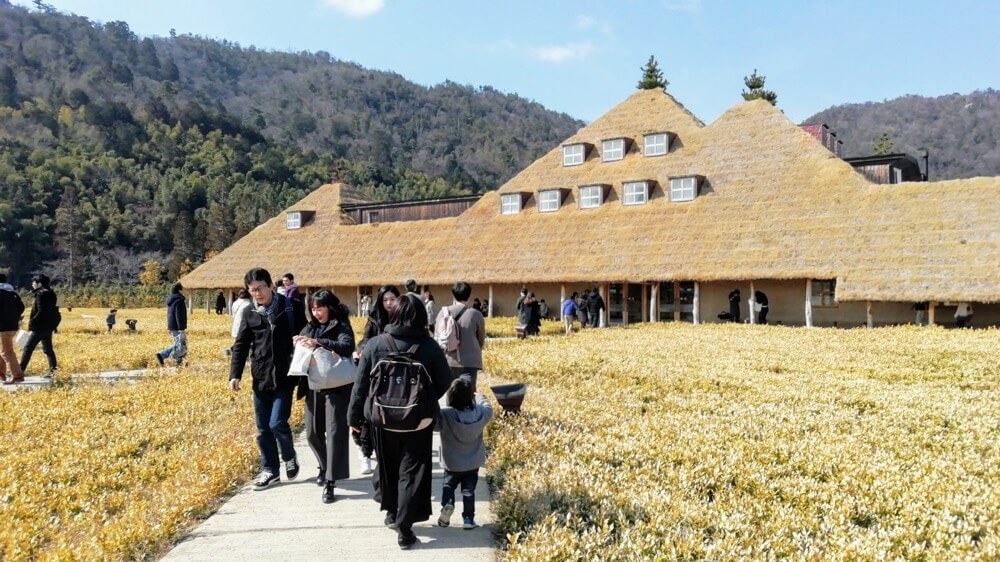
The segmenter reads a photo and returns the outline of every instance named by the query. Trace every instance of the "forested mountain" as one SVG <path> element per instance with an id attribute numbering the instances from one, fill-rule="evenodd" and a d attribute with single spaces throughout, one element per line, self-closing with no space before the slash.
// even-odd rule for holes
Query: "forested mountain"
<path id="1" fill-rule="evenodd" d="M 891 152 L 903 152 L 920 157 L 926 148 L 930 155 L 930 180 L 936 180 L 1000 175 L 1000 92 L 988 89 L 965 95 L 954 94 L 931 98 L 911 95 L 879 103 L 849 104 L 831 107 L 806 119 L 805 124 L 828 124 L 844 142 L 845 156 L 866 156 L 874 153 L 873 148 L 884 132 L 892 144 Z"/>
<path id="2" fill-rule="evenodd" d="M 530 101 L 486 87 L 476 89 L 448 82 L 428 89 L 395 75 L 336 60 L 327 53 L 280 53 L 175 33 L 167 38 L 138 38 L 124 22 L 94 23 L 83 17 L 59 13 L 40 1 L 33 12 L 0 0 L 0 267 L 21 285 L 29 273 L 42 269 L 63 281 L 134 281 L 136 264 L 150 257 L 164 263 L 171 278 L 218 251 L 311 190 L 337 176 L 368 191 L 376 199 L 401 199 L 474 193 L 494 188 L 582 126 L 581 122 Z"/>

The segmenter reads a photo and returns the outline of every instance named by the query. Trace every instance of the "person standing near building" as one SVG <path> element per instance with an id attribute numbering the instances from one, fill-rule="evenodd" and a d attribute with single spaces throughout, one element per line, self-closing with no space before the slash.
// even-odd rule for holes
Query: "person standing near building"
<path id="1" fill-rule="evenodd" d="M 50 378 L 57 368 L 57 361 L 52 342 L 52 335 L 57 329 L 61 319 L 57 303 L 57 294 L 51 290 L 49 277 L 43 274 L 33 276 L 32 285 L 34 293 L 34 303 L 30 314 L 28 328 L 31 334 L 25 346 L 19 365 L 22 375 L 26 371 L 34 350 L 40 342 L 48 361 L 49 371 L 45 376 Z"/>
<path id="2" fill-rule="evenodd" d="M 186 300 L 182 293 L 183 287 L 178 281 L 171 286 L 171 294 L 166 298 L 167 316 L 167 329 L 173 340 L 173 345 L 156 354 L 156 358 L 160 366 L 164 366 L 166 359 L 173 356 L 179 366 L 183 365 L 183 356 L 181 352 L 181 346 L 186 347 L 186 341 L 182 340 L 186 338 L 187 320 Z"/>
<path id="3" fill-rule="evenodd" d="M 972 306 L 967 302 L 960 302 L 956 308 L 955 314 L 956 326 L 959 328 L 971 327 L 972 318 L 974 313 Z"/>
<path id="4" fill-rule="evenodd" d="M 215 306 L 215 310 L 217 315 L 222 315 L 226 307 L 226 300 L 223 292 L 221 290 L 216 297 Z"/>
<path id="5" fill-rule="evenodd" d="M 588 300 L 589 292 L 586 288 L 580 297 L 577 298 L 576 307 L 576 313 L 581 325 L 581 330 L 585 329 L 588 325 L 589 320 L 588 311 Z"/>
<path id="6" fill-rule="evenodd" d="M 294 300 L 302 301 L 302 296 L 299 290 L 299 286 L 295 283 L 293 274 L 291 272 L 283 274 L 281 281 L 281 284 L 284 289 L 284 296 Z"/>
<path id="7" fill-rule="evenodd" d="M 597 287 L 593 287 L 588 297 L 588 303 L 587 308 L 590 319 L 590 324 L 592 328 L 596 328 L 600 326 L 600 322 L 603 310 L 606 308 L 605 301 L 598 291 Z"/>
<path id="8" fill-rule="evenodd" d="M 452 288 L 454 303 L 439 313 L 445 315 L 445 310 L 454 318 L 459 340 L 459 348 L 454 352 L 446 353 L 448 364 L 451 370 L 452 378 L 465 377 L 472 383 L 473 391 L 476 387 L 478 373 L 482 368 L 482 351 L 486 341 L 485 319 L 480 311 L 466 304 L 473 291 L 472 286 L 465 282 L 458 282 Z"/>
<path id="9" fill-rule="evenodd" d="M 412 295 L 420 299 L 421 297 L 418 291 L 419 289 L 419 285 L 415 279 L 410 278 L 405 281 L 404 286 L 408 294 Z"/>
<path id="10" fill-rule="evenodd" d="M 930 302 L 926 301 L 915 302 L 912 307 L 916 315 L 915 321 L 918 326 L 927 326 L 927 316 Z"/>
<path id="11" fill-rule="evenodd" d="M 299 382 L 288 376 L 294 348 L 292 338 L 301 332 L 306 323 L 302 302 L 275 293 L 272 289 L 272 281 L 269 272 L 262 268 L 253 268 L 245 274 L 244 283 L 254 302 L 254 310 L 249 310 L 234 342 L 228 386 L 232 392 L 241 391 L 241 380 L 247 359 L 252 356 L 251 370 L 255 417 L 262 469 L 253 482 L 254 490 L 263 490 L 280 481 L 279 456 L 284 460 L 287 478 L 294 479 L 299 471 L 291 429 L 288 422 L 291 413 L 293 394 Z"/>
<path id="12" fill-rule="evenodd" d="M 434 298 L 431 292 L 425 288 L 422 299 L 429 319 L 436 319 L 438 310 Z M 433 335 L 434 330 L 433 323 L 428 327 Z"/>
<path id="13" fill-rule="evenodd" d="M 730 311 L 730 321 L 738 324 L 741 320 L 740 304 L 741 294 L 739 289 L 735 289 L 728 294 Z"/>
<path id="14" fill-rule="evenodd" d="M 763 325 L 767 325 L 767 317 L 769 310 L 769 306 L 768 299 L 765 293 L 761 291 L 754 291 L 755 308 L 757 312 L 757 323 Z"/>
<path id="15" fill-rule="evenodd" d="M 7 283 L 7 278 L 5 274 L 0 273 L 0 379 L 5 384 L 12 384 L 24 381 L 24 375 L 17 358 L 14 342 L 25 307 L 23 301 L 11 285 Z M 12 377 L 9 382 L 6 377 L 9 368 Z"/>
<path id="16" fill-rule="evenodd" d="M 572 296 L 564 301 L 563 301 L 561 313 L 565 329 L 565 334 L 568 335 L 572 334 L 574 320 L 576 316 L 576 301 L 578 296 L 578 292 L 573 292 Z"/>

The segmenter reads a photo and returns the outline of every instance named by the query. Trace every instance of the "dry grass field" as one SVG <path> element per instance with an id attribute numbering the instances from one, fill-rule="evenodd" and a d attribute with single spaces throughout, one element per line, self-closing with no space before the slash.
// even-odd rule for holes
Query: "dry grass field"
<path id="1" fill-rule="evenodd" d="M 993 560 L 1000 558 L 1000 371 L 1000 331 L 903 328 L 840 330 L 724 325 L 648 325 L 561 335 L 558 323 L 544 323 L 541 338 L 493 341 L 486 352 L 487 375 L 481 381 L 530 382 L 524 416 L 499 418 L 489 429 L 491 478 L 506 560 L 769 559 L 946 559 Z M 105 310 L 68 310 L 55 341 L 61 368 L 52 389 L 0 393 L 0 414 L 6 425 L 0 436 L 0 521 L 0 560 L 124 560 L 155 557 L 253 474 L 256 457 L 250 391 L 234 396 L 225 389 L 230 317 L 195 311 L 190 320 L 190 366 L 179 371 L 154 369 L 142 380 L 108 384 L 80 373 L 156 366 L 154 354 L 169 343 L 163 310 L 123 310 L 114 334 L 103 334 Z M 489 319 L 488 331 L 497 337 L 513 334 L 514 319 Z M 36 374 L 46 366 L 39 349 L 29 369 Z M 139 319 L 139 333 L 125 331 L 125 318 Z"/>
<path id="2" fill-rule="evenodd" d="M 522 417 L 503 417 L 490 427 L 490 471 L 499 490 L 493 506 L 508 546 L 504 560 L 990 560 L 1000 560 L 1000 331 L 901 328 L 842 330 L 730 325 L 647 325 L 518 342 L 498 342 L 488 349 L 487 366 L 496 378 L 530 383 Z"/>

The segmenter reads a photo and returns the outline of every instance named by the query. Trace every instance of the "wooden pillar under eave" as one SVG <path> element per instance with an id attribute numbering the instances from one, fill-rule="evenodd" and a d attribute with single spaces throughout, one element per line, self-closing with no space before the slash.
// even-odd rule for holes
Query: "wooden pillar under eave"
<path id="1" fill-rule="evenodd" d="M 233 290 L 226 290 L 227 310 L 227 314 L 232 315 L 233 294 Z"/>
<path id="2" fill-rule="evenodd" d="M 608 326 L 609 312 L 609 284 L 605 283 L 601 285 L 599 290 L 605 305 L 604 309 L 601 311 L 599 321 L 599 327 L 604 328 Z M 623 309 L 623 319 L 627 314 Z"/>
<path id="3" fill-rule="evenodd" d="M 750 297 L 748 301 L 749 303 L 749 312 L 750 324 L 756 324 L 756 312 L 755 307 L 756 303 L 755 296 L 755 290 L 753 280 L 750 283 Z"/>
<path id="4" fill-rule="evenodd" d="M 873 315 L 872 310 L 873 306 L 871 301 L 866 301 L 866 324 L 867 328 L 873 328 Z"/>
<path id="5" fill-rule="evenodd" d="M 812 280 L 807 278 L 806 283 L 805 310 L 805 319 L 806 327 L 813 327 L 813 312 L 811 303 L 812 295 Z"/>
<path id="6" fill-rule="evenodd" d="M 652 283 L 651 288 L 649 306 L 649 322 L 655 322 L 659 320 L 658 313 L 658 301 L 659 283 Z"/>
<path id="7" fill-rule="evenodd" d="M 487 317 L 493 317 L 494 305 L 493 285 L 491 283 L 488 287 L 488 295 L 489 303 L 487 313 Z"/>
<path id="8" fill-rule="evenodd" d="M 559 317 L 562 321 L 563 317 L 562 315 L 563 305 L 566 299 L 566 288 L 565 284 L 561 284 L 560 289 Z"/>
<path id="9" fill-rule="evenodd" d="M 627 281 L 622 283 L 622 326 L 627 326 L 629 323 L 628 314 L 629 292 L 628 288 L 629 284 Z M 609 302 L 605 299 L 606 304 Z"/>
<path id="10" fill-rule="evenodd" d="M 928 308 L 928 326 L 935 326 L 935 301 L 930 301 Z"/>
<path id="11" fill-rule="evenodd" d="M 360 317 L 361 311 L 361 300 L 360 285 L 356 287 L 356 303 L 357 307 L 356 312 Z M 435 319 L 428 319 L 429 322 L 433 322 Z"/>
<path id="12" fill-rule="evenodd" d="M 700 282 L 694 282 L 693 312 L 693 325 L 700 325 Z"/>
<path id="13" fill-rule="evenodd" d="M 648 302 L 649 296 L 646 290 L 646 285 L 647 284 L 643 283 L 639 285 L 641 288 L 641 322 L 649 322 L 649 318 L 652 316 L 649 313 Z"/>

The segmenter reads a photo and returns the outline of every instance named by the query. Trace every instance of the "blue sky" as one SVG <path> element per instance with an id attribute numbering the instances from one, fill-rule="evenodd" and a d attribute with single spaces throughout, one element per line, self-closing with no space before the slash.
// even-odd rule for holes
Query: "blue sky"
<path id="1" fill-rule="evenodd" d="M 336 58 L 376 69 L 392 71 L 420 84 L 432 85 L 446 80 L 476 86 L 487 85 L 537 101 L 550 108 L 591 122 L 633 92 L 647 58 L 655 54 L 669 82 L 668 91 L 706 123 L 742 100 L 743 77 L 756 70 L 767 77 L 766 86 L 778 93 L 778 105 L 795 123 L 834 104 L 888 100 L 908 94 L 931 96 L 1000 87 L 1000 2 L 993 0 L 966 1 L 884 0 L 799 1 L 623 0 L 505 0 L 497 2 L 455 0 L 49 0 L 54 7 L 102 22 L 124 20 L 140 36 L 167 36 L 169 29 L 279 51 L 326 51 Z"/>

